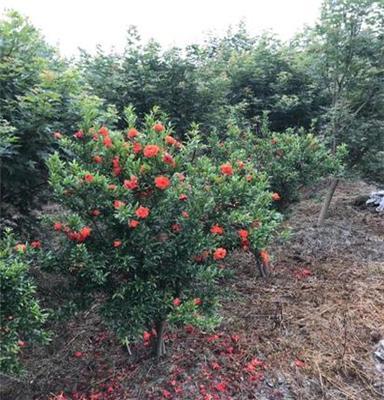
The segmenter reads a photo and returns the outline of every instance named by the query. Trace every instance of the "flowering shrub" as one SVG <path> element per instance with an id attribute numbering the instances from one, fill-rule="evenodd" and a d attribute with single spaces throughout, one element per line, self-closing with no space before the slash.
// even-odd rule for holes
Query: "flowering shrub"
<path id="1" fill-rule="evenodd" d="M 61 137 L 57 140 L 64 151 L 73 155 L 73 162 L 63 161 L 57 153 L 49 159 L 50 183 L 58 200 L 69 211 L 50 223 L 63 242 L 57 257 L 60 268 L 78 278 L 79 285 L 89 293 L 91 288 L 103 290 L 105 301 L 103 311 L 106 318 L 122 340 L 128 344 L 142 335 L 148 344 L 156 336 L 157 354 L 161 355 L 164 349 L 161 341 L 165 320 L 199 324 L 212 323 L 210 308 L 215 302 L 213 287 L 222 273 L 222 263 L 230 250 L 237 247 L 260 249 L 267 245 L 279 221 L 279 214 L 269 209 L 272 199 L 266 176 L 255 172 L 252 166 L 239 166 L 230 162 L 220 165 L 206 156 L 195 157 L 201 146 L 199 137 L 195 135 L 185 144 L 180 143 L 170 130 L 159 121 L 156 111 L 147 116 L 143 125 L 139 128 L 131 108 L 126 108 L 128 128 L 125 132 L 111 132 L 104 126 L 92 128 L 70 138 Z"/>
<path id="2" fill-rule="evenodd" d="M 28 266 L 25 258 L 27 253 L 39 252 L 41 245 L 39 241 L 34 241 L 29 244 L 17 243 L 10 231 L 6 231 L 5 236 L 0 242 L 0 287 L 1 291 L 0 302 L 0 371 L 7 373 L 18 373 L 21 367 L 18 356 L 22 349 L 29 346 L 33 340 L 44 341 L 48 338 L 46 334 L 41 327 L 46 318 L 35 297 L 35 287 L 31 279 L 28 275 Z"/>
<path id="3" fill-rule="evenodd" d="M 308 184 L 316 182 L 319 178 L 334 174 L 340 174 L 343 170 L 343 160 L 346 155 L 346 146 L 339 146 L 334 154 L 317 138 L 309 133 L 300 132 L 296 134 L 291 130 L 281 133 L 271 133 L 264 124 L 260 137 L 250 131 L 241 131 L 235 126 L 231 127 L 225 140 L 218 146 L 212 145 L 220 139 L 212 135 L 210 145 L 216 157 L 223 160 L 227 159 L 229 154 L 235 159 L 247 160 L 254 164 L 255 168 L 268 174 L 271 188 L 275 193 L 273 200 L 278 204 L 287 204 L 298 199 L 299 189 Z"/>

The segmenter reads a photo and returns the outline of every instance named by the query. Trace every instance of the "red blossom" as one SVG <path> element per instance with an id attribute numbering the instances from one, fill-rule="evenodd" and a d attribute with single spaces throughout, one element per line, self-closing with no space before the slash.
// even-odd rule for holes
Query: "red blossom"
<path id="1" fill-rule="evenodd" d="M 227 384 L 224 382 L 219 382 L 219 383 L 215 385 L 215 389 L 220 392 L 224 392 L 227 391 Z"/>
<path id="2" fill-rule="evenodd" d="M 81 130 L 76 132 L 75 133 L 73 136 L 78 139 L 82 139 L 84 136 L 84 134 Z"/>
<path id="3" fill-rule="evenodd" d="M 109 136 L 109 132 L 108 128 L 107 128 L 104 126 L 99 129 L 99 134 L 103 136 L 104 137 L 105 137 Z"/>
<path id="4" fill-rule="evenodd" d="M 182 182 L 185 180 L 185 175 L 181 173 L 177 173 L 175 174 L 181 183 Z"/>
<path id="5" fill-rule="evenodd" d="M 240 161 L 237 161 L 237 165 L 239 169 L 243 169 L 245 166 L 244 162 Z"/>
<path id="6" fill-rule="evenodd" d="M 184 218 L 188 219 L 189 217 L 189 213 L 186 211 L 182 211 L 181 214 Z"/>
<path id="7" fill-rule="evenodd" d="M 122 241 L 118 240 L 115 240 L 113 243 L 113 247 L 117 248 L 121 246 L 122 245 Z"/>
<path id="8" fill-rule="evenodd" d="M 124 206 L 125 206 L 125 202 L 119 200 L 115 200 L 113 203 L 115 209 L 118 209 Z"/>
<path id="9" fill-rule="evenodd" d="M 198 306 L 202 304 L 202 300 L 199 298 L 195 298 L 194 301 L 194 305 Z"/>
<path id="10" fill-rule="evenodd" d="M 155 186 L 160 189 L 163 190 L 167 189 L 170 185 L 170 181 L 167 177 L 163 176 L 159 176 L 155 178 L 154 183 L 155 181 Z"/>
<path id="11" fill-rule="evenodd" d="M 112 146 L 112 139 L 108 136 L 104 138 L 103 143 L 104 147 L 107 148 L 111 148 Z"/>
<path id="12" fill-rule="evenodd" d="M 76 358 L 82 358 L 84 355 L 84 353 L 79 351 L 77 351 L 72 355 Z"/>
<path id="13" fill-rule="evenodd" d="M 277 201 L 281 200 L 281 198 L 279 194 L 275 192 L 275 193 L 272 194 L 272 199 L 273 201 Z"/>
<path id="14" fill-rule="evenodd" d="M 85 240 L 90 236 L 92 229 L 88 227 L 84 227 L 80 230 L 79 234 L 80 236 L 78 240 L 80 241 L 84 241 Z"/>
<path id="15" fill-rule="evenodd" d="M 97 164 L 98 164 L 102 163 L 103 159 L 100 155 L 97 155 L 93 156 L 93 161 Z"/>
<path id="16" fill-rule="evenodd" d="M 15 250 L 16 251 L 21 253 L 25 253 L 27 248 L 25 244 L 17 244 L 17 246 L 16 244 L 14 248 Z"/>
<path id="17" fill-rule="evenodd" d="M 134 128 L 133 128 L 129 129 L 129 130 L 127 134 L 128 138 L 132 139 L 138 136 L 139 132 Z"/>
<path id="18" fill-rule="evenodd" d="M 90 183 L 94 180 L 94 176 L 91 174 L 85 174 L 84 176 L 84 180 L 89 183 Z"/>
<path id="19" fill-rule="evenodd" d="M 130 180 L 124 180 L 124 184 L 123 182 L 124 187 L 130 190 L 133 190 L 138 188 L 138 178 L 136 176 L 132 175 L 131 174 Z"/>
<path id="20" fill-rule="evenodd" d="M 182 230 L 182 228 L 180 224 L 174 223 L 176 224 L 172 224 L 171 228 L 173 232 L 178 233 L 180 233 Z"/>
<path id="21" fill-rule="evenodd" d="M 297 366 L 298 368 L 302 368 L 305 367 L 305 362 L 299 359 L 295 359 L 294 363 L 296 367 Z"/>
<path id="22" fill-rule="evenodd" d="M 116 190 L 117 188 L 118 187 L 114 184 L 108 184 L 107 188 L 110 190 Z"/>
<path id="23" fill-rule="evenodd" d="M 218 225 L 216 224 L 211 227 L 210 232 L 213 234 L 222 235 L 224 233 L 224 229 Z"/>
<path id="24" fill-rule="evenodd" d="M 247 239 L 248 237 L 248 231 L 244 229 L 240 229 L 239 231 L 238 229 L 238 234 L 241 239 Z"/>
<path id="25" fill-rule="evenodd" d="M 227 254 L 227 250 L 223 248 L 220 248 L 216 249 L 213 255 L 214 260 L 218 260 L 223 259 L 225 258 Z"/>
<path id="26" fill-rule="evenodd" d="M 139 221 L 135 220 L 131 220 L 128 222 L 128 226 L 133 229 L 135 229 L 140 223 Z"/>
<path id="27" fill-rule="evenodd" d="M 220 169 L 221 173 L 228 176 L 232 176 L 233 174 L 233 169 L 231 164 L 230 163 L 226 163 L 222 165 L 221 164 Z"/>
<path id="28" fill-rule="evenodd" d="M 133 152 L 136 154 L 140 153 L 142 149 L 142 147 L 140 143 L 136 142 L 133 145 Z"/>
<path id="29" fill-rule="evenodd" d="M 139 207 L 135 212 L 136 216 L 143 219 L 147 218 L 150 212 L 149 208 L 141 206 L 139 206 Z"/>
<path id="30" fill-rule="evenodd" d="M 149 342 L 151 338 L 152 334 L 150 332 L 144 331 L 143 336 L 144 343 L 145 342 Z"/>
<path id="31" fill-rule="evenodd" d="M 160 123 L 156 123 L 153 127 L 153 130 L 154 128 L 155 132 L 160 133 L 165 130 L 164 126 Z"/>
<path id="32" fill-rule="evenodd" d="M 41 247 L 41 242 L 38 240 L 34 241 L 31 242 L 31 247 L 35 249 L 40 249 Z"/>
<path id="33" fill-rule="evenodd" d="M 172 301 L 173 305 L 175 305 L 176 307 L 180 306 L 181 302 L 182 301 L 178 298 L 176 298 Z"/>
<path id="34" fill-rule="evenodd" d="M 20 348 L 24 348 L 27 347 L 28 344 L 26 344 L 28 343 L 22 340 L 18 340 L 17 344 Z"/>
<path id="35" fill-rule="evenodd" d="M 96 209 L 95 209 L 91 211 L 91 215 L 95 217 L 99 216 L 101 214 L 100 210 Z"/>
<path id="36" fill-rule="evenodd" d="M 144 147 L 144 152 L 143 150 L 144 157 L 149 158 L 151 158 L 156 157 L 160 150 L 160 148 L 156 145 L 148 145 Z"/>
<path id="37" fill-rule="evenodd" d="M 176 166 L 176 164 L 173 158 L 169 153 L 165 153 L 163 157 L 163 161 L 167 164 L 168 164 L 174 167 Z"/>
<path id="38" fill-rule="evenodd" d="M 172 394 L 167 390 L 163 389 L 165 390 L 162 390 L 162 394 L 165 399 L 170 399 L 172 398 Z"/>
<path id="39" fill-rule="evenodd" d="M 179 200 L 182 201 L 186 201 L 188 198 L 189 197 L 185 194 L 180 194 L 179 196 Z"/>

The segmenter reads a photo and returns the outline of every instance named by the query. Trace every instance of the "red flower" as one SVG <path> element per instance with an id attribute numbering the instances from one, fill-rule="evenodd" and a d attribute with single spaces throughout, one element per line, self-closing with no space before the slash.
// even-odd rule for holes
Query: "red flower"
<path id="1" fill-rule="evenodd" d="M 143 219 L 147 218 L 150 212 L 149 208 L 148 208 L 141 206 L 135 211 L 135 213 L 138 217 Z"/>
<path id="2" fill-rule="evenodd" d="M 85 174 L 84 176 L 84 180 L 89 183 L 90 183 L 94 180 L 94 176 L 90 174 Z"/>
<path id="3" fill-rule="evenodd" d="M 138 188 L 138 178 L 136 176 L 132 175 L 131 174 L 130 180 L 124 180 L 124 184 L 123 182 L 124 187 L 130 190 L 133 190 Z"/>
<path id="4" fill-rule="evenodd" d="M 112 146 L 112 139 L 108 136 L 106 136 L 103 141 L 103 143 L 104 147 L 109 148 L 113 147 Z"/>
<path id="5" fill-rule="evenodd" d="M 63 225 L 59 222 L 55 222 L 54 225 L 54 230 L 57 231 L 61 231 L 63 227 Z"/>
<path id="6" fill-rule="evenodd" d="M 181 304 L 181 300 L 179 298 L 175 298 L 172 303 L 177 307 Z"/>
<path id="7" fill-rule="evenodd" d="M 297 367 L 301 368 L 305 367 L 305 362 L 299 359 L 295 359 L 295 361 L 294 362 Z"/>
<path id="8" fill-rule="evenodd" d="M 189 197 L 185 194 L 180 194 L 179 199 L 181 201 L 186 201 L 188 198 Z"/>
<path id="9" fill-rule="evenodd" d="M 53 137 L 58 140 L 62 139 L 63 135 L 59 132 L 55 132 L 54 134 L 53 132 Z"/>
<path id="10" fill-rule="evenodd" d="M 139 132 L 134 128 L 133 128 L 129 129 L 129 130 L 127 134 L 128 138 L 132 139 L 138 136 Z"/>
<path id="11" fill-rule="evenodd" d="M 182 228 L 180 224 L 175 223 L 175 224 L 172 225 L 171 228 L 173 232 L 177 233 L 181 232 Z"/>
<path id="12" fill-rule="evenodd" d="M 113 170 L 113 175 L 115 176 L 119 176 L 121 174 L 122 170 L 120 167 L 114 167 Z"/>
<path id="13" fill-rule="evenodd" d="M 41 242 L 38 240 L 34 241 L 31 242 L 31 247 L 35 249 L 40 249 L 41 247 Z"/>
<path id="14" fill-rule="evenodd" d="M 109 190 L 116 190 L 117 186 L 114 184 L 109 184 L 108 187 Z"/>
<path id="15" fill-rule="evenodd" d="M 220 392 L 225 392 L 227 390 L 227 386 L 225 382 L 221 382 L 215 385 L 215 389 Z"/>
<path id="16" fill-rule="evenodd" d="M 142 149 L 142 147 L 140 143 L 136 142 L 133 145 L 133 152 L 136 154 L 140 153 Z"/>
<path id="17" fill-rule="evenodd" d="M 222 174 L 229 176 L 232 176 L 233 174 L 233 169 L 231 164 L 227 163 L 221 165 L 220 169 Z"/>
<path id="18" fill-rule="evenodd" d="M 227 250 L 223 248 L 219 248 L 215 250 L 213 257 L 216 260 L 224 259 L 225 258 L 227 254 Z"/>
<path id="19" fill-rule="evenodd" d="M 176 139 L 169 135 L 165 137 L 164 140 L 165 140 L 167 144 L 171 145 L 175 145 L 179 142 Z"/>
<path id="20" fill-rule="evenodd" d="M 14 248 L 15 250 L 16 251 L 21 253 L 25 253 L 26 251 L 26 245 L 24 244 L 17 244 L 17 246 L 16 244 Z"/>
<path id="21" fill-rule="evenodd" d="M 99 216 L 101 214 L 100 210 L 96 209 L 95 209 L 91 211 L 91 215 L 95 217 Z"/>
<path id="22" fill-rule="evenodd" d="M 20 348 L 28 347 L 27 346 L 27 342 L 20 340 L 19 339 L 17 343 Z"/>
<path id="23" fill-rule="evenodd" d="M 211 365 L 213 370 L 220 370 L 221 368 L 220 364 L 216 363 L 218 362 L 213 362 Z"/>
<path id="24" fill-rule="evenodd" d="M 170 185 L 170 181 L 167 177 L 163 176 L 159 176 L 155 178 L 154 183 L 155 181 L 155 186 L 160 189 L 163 190 L 167 189 Z"/>
<path id="25" fill-rule="evenodd" d="M 247 239 L 248 237 L 248 231 L 244 229 L 239 229 L 241 230 L 238 230 L 239 237 L 242 239 Z"/>
<path id="26" fill-rule="evenodd" d="M 109 135 L 109 130 L 105 127 L 104 126 L 99 129 L 99 134 L 100 134 L 104 137 L 110 136 Z"/>
<path id="27" fill-rule="evenodd" d="M 152 335 L 150 335 L 152 334 L 146 331 L 144 331 L 143 334 L 143 338 L 144 342 L 146 342 L 150 341 Z"/>
<path id="28" fill-rule="evenodd" d="M 74 356 L 74 357 L 78 358 L 82 358 L 84 355 L 84 353 L 79 351 L 77 351 L 73 354 Z"/>
<path id="29" fill-rule="evenodd" d="M 154 128 L 155 132 L 160 133 L 165 130 L 164 126 L 160 123 L 156 123 L 153 127 L 153 130 Z"/>
<path id="30" fill-rule="evenodd" d="M 240 161 L 237 161 L 237 164 L 239 169 L 243 169 L 245 165 L 244 162 Z"/>
<path id="31" fill-rule="evenodd" d="M 77 131 L 73 136 L 78 139 L 82 139 L 84 137 L 84 133 L 80 130 L 81 131 Z"/>
<path id="32" fill-rule="evenodd" d="M 202 304 L 202 300 L 199 298 L 195 298 L 194 301 L 194 305 L 198 306 Z"/>
<path id="33" fill-rule="evenodd" d="M 118 209 L 124 206 L 125 204 L 125 202 L 119 200 L 115 200 L 113 204 L 115 209 Z"/>
<path id="34" fill-rule="evenodd" d="M 260 251 L 259 255 L 261 260 L 264 265 L 268 265 L 269 261 L 270 261 L 270 257 L 267 251 L 263 250 L 261 251 Z"/>
<path id="35" fill-rule="evenodd" d="M 185 211 L 182 211 L 181 214 L 184 218 L 188 219 L 189 217 L 189 213 Z"/>
<path id="36" fill-rule="evenodd" d="M 222 235 L 224 233 L 224 229 L 218 225 L 216 224 L 212 226 L 210 230 L 211 233 L 214 234 Z"/>
<path id="37" fill-rule="evenodd" d="M 176 164 L 173 158 L 169 153 L 165 153 L 163 157 L 163 161 L 167 164 L 168 164 L 174 167 L 176 166 Z"/>
<path id="38" fill-rule="evenodd" d="M 140 223 L 139 221 L 135 220 L 131 220 L 128 222 L 128 226 L 133 229 L 135 229 Z"/>
<path id="39" fill-rule="evenodd" d="M 172 397 L 172 395 L 168 390 L 164 389 L 163 388 L 162 393 L 163 397 L 166 399 L 171 399 Z"/>
<path id="40" fill-rule="evenodd" d="M 277 201 L 281 200 L 281 198 L 279 194 L 275 192 L 275 193 L 272 194 L 272 199 L 273 201 Z"/>
<path id="41" fill-rule="evenodd" d="M 143 153 L 145 157 L 150 158 L 156 157 L 160 150 L 160 148 L 156 145 L 148 145 L 146 146 L 145 147 Z"/>
<path id="42" fill-rule="evenodd" d="M 79 235 L 80 236 L 78 240 L 79 241 L 83 241 L 89 237 L 91 233 L 92 229 L 88 227 L 84 227 L 80 230 Z"/>
<path id="43" fill-rule="evenodd" d="M 102 163 L 103 159 L 101 156 L 97 155 L 93 156 L 93 161 L 98 164 Z"/>
<path id="44" fill-rule="evenodd" d="M 116 248 L 121 246 L 122 244 L 123 243 L 119 240 L 115 240 L 113 243 L 113 247 L 114 247 Z"/>

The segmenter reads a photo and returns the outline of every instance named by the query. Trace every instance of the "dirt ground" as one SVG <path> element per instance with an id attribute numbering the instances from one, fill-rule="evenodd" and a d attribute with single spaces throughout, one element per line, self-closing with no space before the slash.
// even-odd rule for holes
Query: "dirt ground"
<path id="1" fill-rule="evenodd" d="M 384 373 L 373 354 L 379 341 L 384 338 L 384 216 L 355 205 L 355 199 L 360 195 L 367 194 L 374 188 L 360 181 L 341 183 L 337 189 L 326 224 L 321 228 L 314 226 L 325 190 L 320 187 L 303 194 L 303 200 L 289 210 L 285 227 L 291 230 L 289 239 L 277 241 L 269 250 L 273 256 L 268 279 L 259 279 L 252 255 L 241 253 L 233 254 L 225 267 L 234 270 L 234 276 L 226 282 L 222 300 L 222 322 L 215 332 L 205 333 L 190 327 L 167 333 L 168 356 L 156 364 L 150 356 L 148 348 L 141 344 L 131 350 L 135 353 L 131 357 L 106 330 L 97 315 L 97 304 L 64 323 L 55 322 L 52 327 L 56 334 L 51 344 L 44 348 L 37 347 L 25 351 L 27 375 L 19 380 L 3 380 L 2 400 L 47 399 L 99 400 L 106 399 L 193 399 L 210 400 L 233 399 L 283 400 L 294 399 L 331 399 L 370 400 L 384 398 Z M 47 288 L 60 298 L 60 280 L 56 286 Z"/>

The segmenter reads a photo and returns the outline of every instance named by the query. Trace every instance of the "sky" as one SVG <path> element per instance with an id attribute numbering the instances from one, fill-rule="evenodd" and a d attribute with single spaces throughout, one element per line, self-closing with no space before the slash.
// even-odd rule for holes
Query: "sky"
<path id="1" fill-rule="evenodd" d="M 180 0 L 49 0 L 0 0 L 0 13 L 9 8 L 15 9 L 28 17 L 33 24 L 39 28 L 49 43 L 58 46 L 62 54 L 68 56 L 76 55 L 79 46 L 93 53 L 98 43 L 107 49 L 113 47 L 120 51 L 124 47 L 126 29 L 131 25 L 136 25 L 143 40 L 156 39 L 166 48 L 175 45 L 181 47 L 193 43 L 201 43 L 210 32 L 222 35 L 230 25 L 235 26 L 243 19 L 250 33 L 258 34 L 266 30 L 274 31 L 282 40 L 288 40 L 306 24 L 311 26 L 319 15 L 321 0 Z"/>

